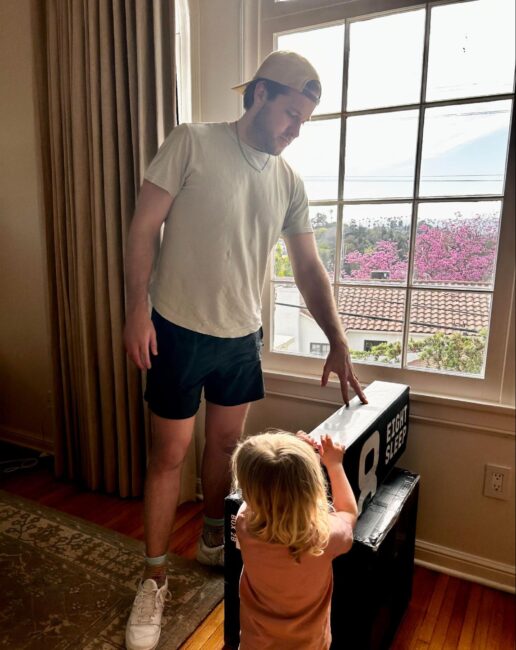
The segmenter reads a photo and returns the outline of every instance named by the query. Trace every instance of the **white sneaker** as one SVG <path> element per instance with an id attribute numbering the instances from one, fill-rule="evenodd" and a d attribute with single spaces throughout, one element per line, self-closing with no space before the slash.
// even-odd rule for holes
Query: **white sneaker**
<path id="1" fill-rule="evenodd" d="M 161 621 L 165 602 L 168 592 L 168 579 L 160 589 L 154 579 L 149 578 L 144 581 L 140 581 L 126 629 L 126 650 L 154 650 L 158 644 L 161 630 Z"/>
<path id="2" fill-rule="evenodd" d="M 197 552 L 197 561 L 203 565 L 223 567 L 224 565 L 224 544 L 213 547 L 206 545 L 202 536 L 201 536 Z"/>

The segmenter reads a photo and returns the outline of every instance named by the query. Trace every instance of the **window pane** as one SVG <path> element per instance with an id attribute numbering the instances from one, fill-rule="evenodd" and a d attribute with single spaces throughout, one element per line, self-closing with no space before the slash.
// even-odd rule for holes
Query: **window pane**
<path id="1" fill-rule="evenodd" d="M 350 27 L 350 53 L 347 110 L 356 110 L 420 102 L 420 97 L 423 47 L 424 43 L 425 10 L 421 9 L 352 23 Z"/>
<path id="2" fill-rule="evenodd" d="M 427 100 L 431 101 L 454 98 L 512 92 L 515 60 L 514 0 L 479 0 L 477 1 L 432 8 L 427 87 Z"/>
<path id="3" fill-rule="evenodd" d="M 374 284 L 385 283 L 405 283 L 407 277 L 411 214 L 413 207 L 409 204 L 390 204 L 382 205 L 374 204 L 372 205 L 348 205 L 344 207 L 340 278 L 344 281 L 370 282 Z"/>
<path id="4" fill-rule="evenodd" d="M 273 351 L 291 354 L 319 357 L 328 344 L 328 340 L 307 309 L 300 292 L 294 284 L 274 284 L 273 342 L 272 347 Z"/>
<path id="5" fill-rule="evenodd" d="M 447 285 L 489 288 L 493 288 L 499 231 L 501 201 L 496 201 L 483 202 L 443 203 L 419 204 L 418 214 L 413 275 L 415 284 Z"/>
<path id="6" fill-rule="evenodd" d="M 348 338 L 352 358 L 364 363 L 373 363 L 381 365 L 397 366 L 401 365 L 401 348 L 404 318 L 405 298 L 404 290 L 396 289 L 345 287 L 340 287 L 339 292 L 338 311 Z"/>
<path id="7" fill-rule="evenodd" d="M 319 254 L 324 265 L 331 279 L 334 279 L 336 253 L 336 240 L 337 210 L 335 206 L 330 207 L 324 206 L 312 206 L 310 209 L 310 216 Z"/>
<path id="8" fill-rule="evenodd" d="M 336 207 L 318 206 L 310 206 L 309 211 L 310 217 L 315 237 L 319 255 L 332 281 L 334 276 L 337 212 Z M 274 268 L 275 278 L 279 279 L 287 277 L 292 278 L 293 274 L 290 262 L 284 241 L 281 238 L 276 245 L 275 250 L 275 261 Z"/>
<path id="9" fill-rule="evenodd" d="M 511 100 L 429 108 L 425 111 L 420 189 L 420 196 L 437 196 L 502 194 L 503 192 L 511 107 Z"/>
<path id="10" fill-rule="evenodd" d="M 408 367 L 412 369 L 426 369 L 441 372 L 479 376 L 483 376 L 484 370 L 491 301 L 491 295 L 484 293 L 433 291 L 413 291 L 411 298 L 409 334 L 409 346 L 407 360 Z"/>
<path id="11" fill-rule="evenodd" d="M 309 200 L 316 200 L 325 199 L 334 200 L 338 198 L 338 177 L 340 134 L 340 119 L 332 119 L 306 123 L 302 128 L 301 136 L 285 149 L 283 156 L 300 174 L 304 181 Z"/>
<path id="12" fill-rule="evenodd" d="M 276 244 L 274 251 L 274 276 L 276 279 L 281 278 L 293 278 L 293 273 L 289 257 L 288 257 L 286 245 L 282 237 L 280 238 Z"/>
<path id="13" fill-rule="evenodd" d="M 322 93 L 320 102 L 313 114 L 340 112 L 342 103 L 343 54 L 344 44 L 344 24 L 318 29 L 279 35 L 277 41 L 278 49 L 293 51 L 307 58 L 319 73 L 322 87 Z"/>
<path id="14" fill-rule="evenodd" d="M 347 121 L 344 192 L 344 199 L 393 198 L 408 198 L 413 196 L 413 190 L 418 111 L 412 110 L 380 114 L 349 117 Z"/>

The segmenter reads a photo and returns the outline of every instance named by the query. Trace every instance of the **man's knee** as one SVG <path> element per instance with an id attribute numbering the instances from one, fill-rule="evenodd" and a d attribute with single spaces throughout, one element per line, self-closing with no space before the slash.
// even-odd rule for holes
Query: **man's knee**
<path id="1" fill-rule="evenodd" d="M 215 449 L 220 453 L 231 455 L 241 437 L 242 433 L 240 428 L 236 430 L 220 430 L 212 433 L 206 440 L 206 448 L 211 450 Z"/>
<path id="2" fill-rule="evenodd" d="M 167 420 L 152 414 L 152 441 L 149 460 L 149 467 L 150 471 L 168 472 L 180 469 L 188 450 L 191 440 L 192 435 L 194 418 L 179 421 Z"/>
<path id="3" fill-rule="evenodd" d="M 171 449 L 164 453 L 161 451 L 158 453 L 151 452 L 149 458 L 149 463 L 147 467 L 147 471 L 154 472 L 173 472 L 181 469 L 187 452 L 182 449 Z"/>

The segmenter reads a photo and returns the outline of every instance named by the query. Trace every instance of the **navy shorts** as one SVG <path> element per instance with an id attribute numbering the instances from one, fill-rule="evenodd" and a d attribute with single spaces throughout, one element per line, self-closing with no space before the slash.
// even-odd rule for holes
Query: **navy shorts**
<path id="1" fill-rule="evenodd" d="M 221 338 L 195 332 L 171 323 L 153 309 L 152 320 L 156 331 L 158 355 L 151 355 L 151 369 L 148 370 L 145 397 L 152 412 L 161 417 L 169 419 L 183 419 L 195 415 L 199 407 L 203 387 L 206 400 L 218 405 L 235 406 L 264 398 L 264 386 L 261 366 L 262 330 L 237 338 Z"/>

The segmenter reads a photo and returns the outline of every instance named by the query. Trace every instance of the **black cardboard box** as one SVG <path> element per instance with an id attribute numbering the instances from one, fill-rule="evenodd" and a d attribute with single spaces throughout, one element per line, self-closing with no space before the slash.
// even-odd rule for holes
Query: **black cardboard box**
<path id="1" fill-rule="evenodd" d="M 360 514 L 364 506 L 374 495 L 377 488 L 395 465 L 406 448 L 408 433 L 409 409 L 409 386 L 390 382 L 374 381 L 364 390 L 369 402 L 365 406 L 355 397 L 348 408 L 342 407 L 309 433 L 316 439 L 325 434 L 330 435 L 334 441 L 345 446 L 344 468 L 356 498 Z"/>
<path id="2" fill-rule="evenodd" d="M 224 534 L 225 538 L 224 557 L 224 639 L 225 645 L 232 649 L 238 648 L 239 642 L 240 625 L 239 608 L 240 603 L 239 596 L 239 581 L 242 568 L 242 560 L 240 551 L 236 546 L 236 538 L 235 525 L 236 515 L 242 502 L 240 493 L 234 493 L 225 498 L 225 527 Z"/>
<path id="3" fill-rule="evenodd" d="M 333 563 L 334 585 L 331 623 L 333 640 L 331 650 L 388 650 L 411 597 L 412 589 L 419 482 L 419 476 L 395 467 L 379 488 L 359 519 L 355 530 L 353 547 L 350 552 L 335 559 Z"/>
<path id="4" fill-rule="evenodd" d="M 355 531 L 353 547 L 349 553 L 338 558 L 333 562 L 334 584 L 332 604 L 332 650 L 387 650 L 411 596 L 419 481 L 420 477 L 395 467 L 380 487 L 360 517 Z M 225 532 L 226 536 L 224 582 L 224 641 L 229 648 L 236 649 L 239 643 L 239 580 L 242 567 L 241 555 L 235 544 L 235 516 L 242 502 L 239 493 L 227 496 L 225 503 Z"/>

